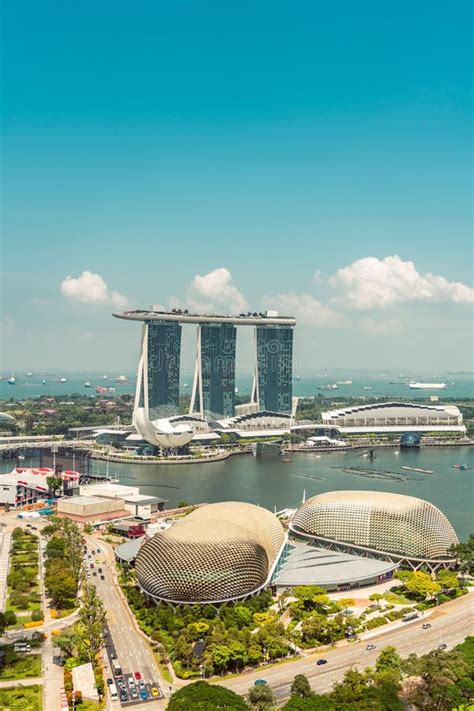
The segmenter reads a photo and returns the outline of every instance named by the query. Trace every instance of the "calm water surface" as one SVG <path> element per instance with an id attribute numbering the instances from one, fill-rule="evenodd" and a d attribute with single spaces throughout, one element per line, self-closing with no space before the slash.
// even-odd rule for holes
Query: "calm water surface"
<path id="1" fill-rule="evenodd" d="M 110 473 L 126 484 L 139 486 L 141 493 L 169 499 L 169 508 L 182 500 L 192 503 L 237 500 L 257 503 L 272 510 L 298 506 L 306 489 L 306 497 L 332 490 L 374 490 L 405 494 L 422 498 L 434 504 L 449 518 L 460 538 L 464 540 L 474 529 L 473 507 L 474 497 L 474 470 L 460 471 L 452 468 L 451 464 L 466 464 L 474 467 L 474 449 L 469 447 L 447 447 L 401 451 L 397 457 L 393 449 L 377 450 L 376 459 L 372 462 L 355 452 L 322 455 L 318 460 L 314 454 L 292 454 L 292 463 L 284 464 L 277 455 L 240 455 L 221 462 L 183 466 L 163 465 L 110 465 Z M 406 481 L 371 479 L 341 471 L 342 467 L 355 466 L 370 470 L 387 470 L 397 474 L 402 473 L 400 467 L 405 465 L 434 470 L 432 475 L 415 472 L 402 472 L 408 476 Z M 104 462 L 94 462 L 94 469 L 99 472 L 105 472 Z M 322 478 L 312 479 L 300 474 Z"/>

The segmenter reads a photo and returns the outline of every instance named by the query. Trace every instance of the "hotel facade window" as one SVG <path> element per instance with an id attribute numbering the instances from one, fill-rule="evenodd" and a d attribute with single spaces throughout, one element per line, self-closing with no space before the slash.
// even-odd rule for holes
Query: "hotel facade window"
<path id="1" fill-rule="evenodd" d="M 292 372 L 293 350 L 293 329 L 283 326 L 257 326 L 256 331 L 257 371 L 256 378 L 258 403 L 260 411 L 281 412 L 291 412 L 292 400 Z"/>

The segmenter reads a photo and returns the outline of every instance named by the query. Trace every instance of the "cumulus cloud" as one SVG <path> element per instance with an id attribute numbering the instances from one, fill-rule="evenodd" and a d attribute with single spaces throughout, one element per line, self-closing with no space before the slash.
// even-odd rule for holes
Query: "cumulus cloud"
<path id="1" fill-rule="evenodd" d="M 112 306 L 118 308 L 125 308 L 129 305 L 127 297 L 115 291 L 110 291 L 104 279 L 98 274 L 93 273 L 89 271 L 83 271 L 79 277 L 68 276 L 62 281 L 60 289 L 62 294 L 72 301 L 76 301 L 87 304 Z"/>
<path id="2" fill-rule="evenodd" d="M 213 270 L 204 275 L 196 275 L 193 279 L 191 286 L 184 303 L 175 297 L 170 298 L 170 306 L 182 308 L 187 308 L 204 313 L 215 312 L 220 310 L 231 313 L 239 313 L 246 310 L 247 306 L 245 298 L 232 283 L 232 274 L 227 268 L 221 267 Z"/>
<path id="3" fill-rule="evenodd" d="M 328 306 L 320 302 L 311 295 L 307 294 L 291 293 L 282 293 L 272 297 L 264 297 L 265 308 L 278 310 L 281 315 L 295 316 L 299 325 L 306 325 L 332 327 L 341 325 L 342 318 L 338 313 Z"/>
<path id="4" fill-rule="evenodd" d="M 450 282 L 446 278 L 428 273 L 424 275 L 420 274 L 412 261 L 403 261 L 397 254 L 380 259 L 373 257 L 366 257 L 355 261 L 351 264 L 338 270 L 335 275 L 330 278 L 329 283 L 341 292 L 334 299 L 357 309 L 377 309 L 410 301 L 452 302 L 458 304 L 474 303 L 474 289 L 460 282 Z"/>

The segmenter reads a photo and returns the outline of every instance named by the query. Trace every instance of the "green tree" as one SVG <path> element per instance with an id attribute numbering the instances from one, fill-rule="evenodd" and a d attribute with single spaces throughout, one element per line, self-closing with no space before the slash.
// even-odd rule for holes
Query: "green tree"
<path id="1" fill-rule="evenodd" d="M 46 478 L 46 482 L 48 486 L 49 491 L 52 495 L 56 495 L 56 493 L 60 491 L 63 485 L 63 481 L 60 477 L 50 476 Z"/>
<path id="2" fill-rule="evenodd" d="M 304 698 L 297 696 L 292 696 L 288 702 L 283 706 L 284 711 L 336 711 L 336 707 L 331 702 L 327 695 L 323 695 L 311 694 L 311 696 Z"/>
<path id="3" fill-rule="evenodd" d="M 4 613 L 2 612 L 0 612 L 0 636 L 3 636 L 5 629 L 7 625 Z"/>
<path id="4" fill-rule="evenodd" d="M 273 708 L 274 704 L 274 697 L 271 688 L 267 685 L 263 685 L 259 686 L 252 686 L 249 691 L 248 697 L 252 708 L 256 711 L 267 711 Z"/>
<path id="5" fill-rule="evenodd" d="M 171 695 L 166 711 L 201 711 L 216 711 L 216 709 L 223 709 L 229 711 L 248 711 L 248 706 L 244 700 L 232 691 L 216 684 L 211 685 L 204 681 L 199 681 L 190 684 Z"/>
<path id="6" fill-rule="evenodd" d="M 430 575 L 422 571 L 416 571 L 412 572 L 408 571 L 402 571 L 398 574 L 398 578 L 403 581 L 403 585 L 408 593 L 421 600 L 432 598 L 438 594 L 441 590 L 441 586 L 437 582 L 433 581 Z"/>
<path id="7" fill-rule="evenodd" d="M 294 678 L 291 688 L 291 695 L 294 696 L 307 697 L 311 695 L 311 688 L 307 677 L 303 674 L 297 674 Z"/>
<path id="8" fill-rule="evenodd" d="M 383 595 L 379 593 L 373 593 L 369 595 L 368 599 L 371 601 L 376 602 L 378 608 L 380 609 L 380 600 L 384 599 Z"/>
<path id="9" fill-rule="evenodd" d="M 438 572 L 436 578 L 436 582 L 440 585 L 441 591 L 443 593 L 458 589 L 460 586 L 460 582 L 455 572 L 443 569 Z"/>
<path id="10" fill-rule="evenodd" d="M 395 671 L 400 671 L 401 667 L 401 657 L 397 652 L 394 646 L 388 646 L 384 647 L 377 658 L 375 668 L 377 672 L 390 671 L 397 670 Z"/>
<path id="11" fill-rule="evenodd" d="M 474 534 L 471 533 L 467 541 L 451 546 L 449 550 L 449 554 L 457 558 L 460 570 L 463 574 L 474 574 Z"/>
<path id="12" fill-rule="evenodd" d="M 91 661 L 95 658 L 103 645 L 103 628 L 106 622 L 106 614 L 104 606 L 101 600 L 98 596 L 94 585 L 84 584 L 79 615 L 79 621 L 77 625 L 77 630 L 79 641 L 79 647 L 84 656 Z"/>

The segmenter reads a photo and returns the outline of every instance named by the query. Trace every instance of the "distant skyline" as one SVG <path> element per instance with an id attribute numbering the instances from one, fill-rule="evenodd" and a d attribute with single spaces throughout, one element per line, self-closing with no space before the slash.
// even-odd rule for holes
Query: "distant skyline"
<path id="1" fill-rule="evenodd" d="M 298 319 L 295 335 L 296 372 L 304 374 L 331 367 L 435 371 L 473 370 L 472 306 L 474 302 L 472 234 L 472 8 L 469 2 L 218 2 L 6 2 L 3 6 L 2 340 L 1 373 L 33 369 L 135 371 L 139 349 L 140 326 L 111 318 L 112 311 L 157 304 L 234 313 L 272 308 Z M 238 370 L 250 357 L 250 334 L 238 334 Z M 183 354 L 192 358 L 194 329 L 185 328 Z"/>

